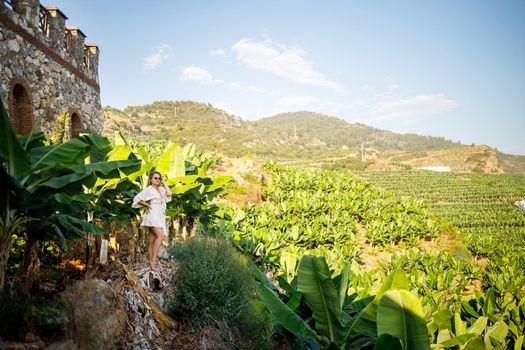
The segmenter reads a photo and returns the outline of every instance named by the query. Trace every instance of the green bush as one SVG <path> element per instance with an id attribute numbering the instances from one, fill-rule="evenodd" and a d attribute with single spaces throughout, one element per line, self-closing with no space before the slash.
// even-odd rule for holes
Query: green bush
<path id="1" fill-rule="evenodd" d="M 198 328 L 213 327 L 221 332 L 224 340 L 240 333 L 235 342 L 235 347 L 244 348 L 269 348 L 269 333 L 265 317 L 262 311 L 257 309 L 253 299 L 255 283 L 249 269 L 248 260 L 237 252 L 227 240 L 200 237 L 196 237 L 173 248 L 171 252 L 178 262 L 178 272 L 171 285 L 173 298 L 168 303 L 168 311 L 171 316 L 189 321 L 193 326 Z"/>
<path id="2" fill-rule="evenodd" d="M 69 311 L 64 303 L 60 301 L 48 300 L 43 303 L 34 303 L 32 309 L 33 326 L 36 333 L 43 338 L 50 338 L 62 336 L 67 334 L 68 329 L 70 322 Z"/>
<path id="3" fill-rule="evenodd" d="M 50 338 L 60 336 L 67 334 L 69 322 L 69 313 L 64 304 L 58 301 L 29 296 L 27 297 L 17 296 L 7 292 L 3 292 L 0 296 L 0 336 L 9 339 L 19 340 L 23 339 L 27 332 L 32 331 L 43 338 Z"/>

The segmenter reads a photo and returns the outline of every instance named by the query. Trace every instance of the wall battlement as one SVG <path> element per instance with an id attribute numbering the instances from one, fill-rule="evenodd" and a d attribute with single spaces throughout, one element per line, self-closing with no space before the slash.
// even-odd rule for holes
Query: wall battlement
<path id="1" fill-rule="evenodd" d="M 99 50 L 96 44 L 85 44 L 86 35 L 77 27 L 66 26 L 67 16 L 56 7 L 45 7 L 37 0 L 0 0 L 0 84 L 4 96 L 7 100 L 10 114 L 18 133 L 23 134 L 30 130 L 36 121 L 43 116 L 40 129 L 49 135 L 57 122 L 57 117 L 64 112 L 68 114 L 66 125 L 66 133 L 69 138 L 82 131 L 102 133 L 103 122 L 98 74 L 99 60 Z"/>

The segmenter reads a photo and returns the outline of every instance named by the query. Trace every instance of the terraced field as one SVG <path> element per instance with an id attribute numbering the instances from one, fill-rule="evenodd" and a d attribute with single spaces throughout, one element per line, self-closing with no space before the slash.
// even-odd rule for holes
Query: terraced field
<path id="1" fill-rule="evenodd" d="M 340 342 L 347 343 L 349 334 L 363 341 L 378 341 L 379 332 L 369 323 L 364 327 L 361 313 L 355 314 L 350 310 L 361 310 L 373 318 L 377 315 L 366 306 L 374 295 L 378 299 L 392 275 L 402 271 L 406 276 L 404 287 L 417 296 L 422 306 L 421 317 L 424 321 L 432 349 L 521 349 L 525 338 L 525 218 L 512 204 L 525 194 L 525 177 L 521 175 L 490 175 L 439 173 L 423 171 L 371 172 L 356 173 L 316 171 L 270 165 L 267 170 L 273 180 L 263 188 L 265 202 L 248 206 L 234 215 L 236 221 L 233 239 L 240 250 L 253 256 L 257 264 L 278 277 L 279 286 L 287 292 L 280 297 L 285 304 L 297 306 L 301 293 L 293 287 L 301 273 L 311 276 L 313 270 L 302 268 L 306 257 L 317 256 L 326 261 L 326 271 L 320 272 L 325 280 L 332 273 L 335 283 L 341 278 L 349 278 L 349 293 L 353 293 L 351 299 L 339 302 L 352 321 L 341 321 L 340 326 L 349 333 Z M 367 266 L 363 260 L 364 254 L 389 255 L 377 267 Z M 456 249 L 440 249 L 438 244 L 448 240 L 457 243 Z M 281 306 L 291 317 L 309 315 L 308 308 L 295 313 Z M 276 299 L 266 300 L 266 307 L 275 307 Z"/>

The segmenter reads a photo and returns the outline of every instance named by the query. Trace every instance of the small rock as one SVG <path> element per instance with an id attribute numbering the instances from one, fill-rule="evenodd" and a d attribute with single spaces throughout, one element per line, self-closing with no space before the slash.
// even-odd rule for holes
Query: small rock
<path id="1" fill-rule="evenodd" d="M 161 246 L 157 255 L 158 257 L 162 259 L 169 260 L 170 257 L 167 251 L 164 247 Z"/>
<path id="2" fill-rule="evenodd" d="M 20 47 L 17 41 L 15 40 L 9 40 L 7 45 L 9 50 L 14 52 L 17 53 L 19 52 L 20 48 Z"/>

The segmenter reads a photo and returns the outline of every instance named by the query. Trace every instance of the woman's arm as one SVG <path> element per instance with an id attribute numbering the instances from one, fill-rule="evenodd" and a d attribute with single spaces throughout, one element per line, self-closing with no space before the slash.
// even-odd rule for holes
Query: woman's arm
<path id="1" fill-rule="evenodd" d="M 154 198 L 156 197 L 156 191 L 153 190 L 151 186 L 148 186 L 140 192 L 133 198 L 132 207 L 133 208 L 150 207 L 149 201 Z"/>
<path id="2" fill-rule="evenodd" d="M 166 195 L 169 197 L 173 196 L 172 195 L 172 192 L 170 188 L 164 180 L 165 179 L 162 179 L 162 183 L 166 191 Z"/>
<path id="3" fill-rule="evenodd" d="M 148 202 L 141 199 L 141 200 L 138 201 L 138 204 L 142 206 L 144 206 L 148 208 L 148 211 L 151 210 L 151 204 Z"/>

